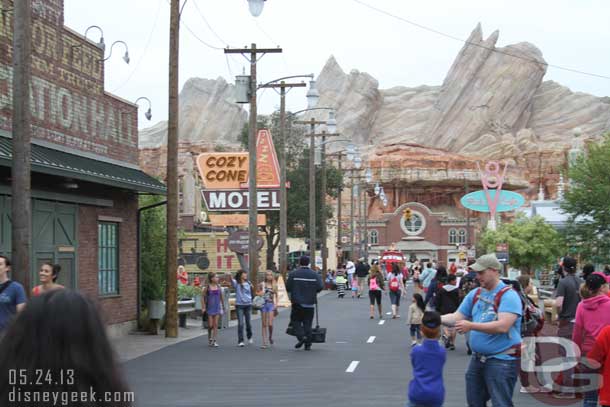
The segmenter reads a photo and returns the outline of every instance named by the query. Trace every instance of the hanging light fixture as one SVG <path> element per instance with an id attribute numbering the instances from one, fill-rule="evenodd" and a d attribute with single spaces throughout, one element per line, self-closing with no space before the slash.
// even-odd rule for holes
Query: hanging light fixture
<path id="1" fill-rule="evenodd" d="M 329 116 L 326 122 L 327 129 L 328 133 L 333 134 L 335 134 L 337 130 L 337 123 L 335 118 L 335 114 L 334 110 L 330 110 L 328 116 Z"/>
<path id="2" fill-rule="evenodd" d="M 261 14 L 263 10 L 264 6 L 266 0 L 248 0 L 249 9 L 252 16 L 255 17 L 259 17 Z"/>
<path id="3" fill-rule="evenodd" d="M 379 184 L 378 181 L 375 185 L 374 190 L 375 195 L 378 196 L 380 195 L 381 189 Z"/>

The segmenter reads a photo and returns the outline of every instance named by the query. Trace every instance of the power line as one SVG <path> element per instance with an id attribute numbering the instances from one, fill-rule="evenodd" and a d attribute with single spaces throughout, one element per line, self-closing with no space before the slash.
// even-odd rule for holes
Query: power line
<path id="1" fill-rule="evenodd" d="M 610 79 L 610 76 L 592 73 L 570 68 L 539 61 L 535 59 L 512 53 L 500 50 L 494 47 L 490 47 L 477 43 L 462 39 L 457 37 L 420 24 L 378 8 L 360 0 L 352 0 L 352 1 L 379 13 L 416 27 L 464 44 L 470 45 L 485 49 L 490 51 L 509 56 L 529 62 L 561 70 L 604 79 Z"/>
<path id="2" fill-rule="evenodd" d="M 184 25 L 186 29 L 190 32 L 192 36 L 205 46 L 214 50 L 222 50 L 225 48 L 223 47 L 217 47 L 215 46 L 210 44 L 199 37 L 186 23 L 187 22 L 182 21 L 181 24 Z"/>
<path id="3" fill-rule="evenodd" d="M 204 15 L 199 8 L 196 2 L 194 0 L 193 4 L 201 18 L 202 18 L 204 22 L 208 28 L 217 39 L 228 46 L 228 42 L 218 35 L 218 34 L 212 27 Z"/>
<path id="4" fill-rule="evenodd" d="M 140 56 L 134 68 L 123 83 L 113 90 L 112 89 L 112 94 L 123 88 L 131 79 L 135 73 L 138 69 L 147 52 L 151 42 L 158 20 L 159 15 L 161 10 L 162 0 L 159 0 L 159 2 L 154 21 L 153 25 L 150 32 L 143 52 Z"/>

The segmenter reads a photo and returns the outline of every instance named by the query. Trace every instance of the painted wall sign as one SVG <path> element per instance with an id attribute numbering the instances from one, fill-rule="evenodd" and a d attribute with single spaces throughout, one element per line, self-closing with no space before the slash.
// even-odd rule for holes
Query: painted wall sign
<path id="1" fill-rule="evenodd" d="M 209 210 L 210 211 L 246 211 L 249 207 L 249 194 L 247 190 L 204 190 L 200 191 Z M 279 190 L 257 190 L 257 206 L 260 211 L 279 210 L 280 206 L 279 199 Z"/>
<path id="2" fill-rule="evenodd" d="M 104 91 L 104 75 L 103 50 L 80 35 L 63 26 L 63 2 L 58 0 L 36 0 L 31 7 L 35 17 L 32 22 L 32 79 L 30 85 L 30 103 L 32 114 L 32 136 L 37 139 L 126 162 L 138 164 L 137 106 Z M 0 53 L 0 129 L 10 133 L 12 129 L 12 41 L 13 13 L 2 13 L 0 20 L 0 49 L 7 51 Z"/>
<path id="3" fill-rule="evenodd" d="M 488 200 L 488 194 L 492 201 L 496 202 L 495 212 L 505 212 L 514 210 L 522 206 L 525 202 L 525 198 L 520 194 L 510 191 L 501 190 L 496 200 L 497 190 L 488 191 L 480 190 L 468 194 L 462 197 L 460 201 L 463 206 L 474 211 L 485 212 L 491 212 Z"/>

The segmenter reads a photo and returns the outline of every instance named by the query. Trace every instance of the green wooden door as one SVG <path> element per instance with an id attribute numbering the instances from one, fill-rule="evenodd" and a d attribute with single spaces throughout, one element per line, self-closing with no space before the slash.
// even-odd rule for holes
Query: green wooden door
<path id="1" fill-rule="evenodd" d="M 32 280 L 34 286 L 39 281 L 38 272 L 42 263 L 48 262 L 61 265 L 61 270 L 57 283 L 73 289 L 77 287 L 77 276 L 76 257 L 78 245 L 77 238 L 77 205 L 61 203 L 52 201 L 33 200 L 32 238 L 33 248 Z"/>

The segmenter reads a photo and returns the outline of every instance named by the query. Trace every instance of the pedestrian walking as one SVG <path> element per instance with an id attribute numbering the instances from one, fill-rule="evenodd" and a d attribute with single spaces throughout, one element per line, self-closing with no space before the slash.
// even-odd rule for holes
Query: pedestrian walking
<path id="1" fill-rule="evenodd" d="M 367 280 L 367 284 L 369 288 L 368 292 L 370 301 L 370 319 L 374 319 L 375 307 L 375 303 L 377 303 L 379 315 L 379 319 L 383 319 L 382 306 L 382 294 L 384 290 L 384 280 L 382 275 L 378 268 L 374 268 L 369 276 Z"/>
<path id="2" fill-rule="evenodd" d="M 106 333 L 107 329 L 92 300 L 74 290 L 53 290 L 32 298 L 24 309 L 10 326 L 0 344 L 0 371 L 7 375 L 5 379 L 0 380 L 0 406 L 25 405 L 51 405 L 51 403 L 41 403 L 51 395 L 66 395 L 72 395 L 72 403 L 63 405 L 80 406 L 84 405 L 100 407 L 110 405 L 118 407 L 132 406 L 133 396 L 129 391 L 112 347 Z M 14 398 L 16 389 L 18 394 L 24 395 L 29 394 L 32 401 L 27 403 L 9 399 L 11 392 Z M 19 387 L 9 381 L 7 373 L 11 371 L 18 371 Z M 74 400 L 74 394 L 98 395 L 98 399 Z M 103 399 L 104 395 L 112 395 L 112 403 L 108 403 Z M 38 396 L 40 403 L 34 402 Z"/>
<path id="3" fill-rule="evenodd" d="M 238 321 L 238 347 L 244 347 L 244 327 L 246 330 L 246 336 L 249 344 L 253 343 L 253 336 L 251 324 L 251 315 L 253 295 L 254 289 L 252 283 L 247 280 L 247 273 L 243 270 L 239 269 L 237 272 L 234 279 L 231 279 L 232 285 L 236 293 L 236 300 L 235 305 Z"/>
<path id="4" fill-rule="evenodd" d="M 520 372 L 520 379 L 521 385 L 520 392 L 529 394 L 542 392 L 545 393 L 552 391 L 552 383 L 541 385 L 537 378 L 535 373 L 530 373 L 521 369 Z M 532 304 L 538 304 L 539 299 L 537 289 L 532 283 L 529 275 L 521 275 L 516 278 L 522 290 Z M 534 358 L 534 363 L 538 363 L 541 359 L 540 346 L 536 343 L 533 348 Z M 538 336 L 539 333 L 535 333 L 529 336 Z"/>
<path id="5" fill-rule="evenodd" d="M 56 281 L 61 270 L 61 266 L 56 264 L 46 262 L 41 265 L 39 273 L 40 285 L 34 287 L 32 291 L 32 296 L 37 296 L 49 291 L 56 289 L 61 289 L 65 287 L 56 283 Z"/>
<path id="6" fill-rule="evenodd" d="M 265 280 L 260 284 L 259 293 L 263 298 L 265 302 L 261 311 L 262 335 L 262 343 L 261 348 L 266 349 L 268 345 L 274 345 L 273 336 L 273 321 L 277 312 L 278 296 L 278 287 L 272 271 L 267 271 L 265 274 Z"/>
<path id="7" fill-rule="evenodd" d="M 355 299 L 357 295 L 358 291 L 358 283 L 355 277 L 353 275 L 350 283 L 352 295 L 352 299 Z"/>
<path id="8" fill-rule="evenodd" d="M 360 298 L 364 292 L 366 288 L 367 279 L 371 270 L 371 266 L 367 264 L 364 258 L 360 258 L 356 267 L 356 271 L 355 272 L 357 277 L 358 283 L 358 298 Z M 373 266 L 378 272 L 379 270 L 378 265 Z"/>
<path id="9" fill-rule="evenodd" d="M 392 266 L 387 278 L 388 282 L 389 294 L 391 303 L 392 315 L 392 319 L 400 318 L 399 312 L 400 302 L 401 297 L 405 295 L 406 291 L 403 280 L 403 276 L 399 266 L 397 263 L 392 263 Z"/>
<path id="10" fill-rule="evenodd" d="M 16 314 L 22 311 L 25 307 L 26 297 L 23 286 L 19 283 L 9 279 L 8 274 L 10 270 L 11 262 L 7 257 L 0 255 L 0 338 Z"/>
<path id="11" fill-rule="evenodd" d="M 443 287 L 439 289 L 436 299 L 436 310 L 442 315 L 452 314 L 458 309 L 460 302 L 459 290 L 456 284 L 457 278 L 455 274 L 450 274 L 447 278 L 447 283 Z M 445 344 L 445 348 L 452 350 L 455 350 L 455 344 L 456 332 L 454 327 L 445 326 L 443 329 L 443 339 Z"/>
<path id="12" fill-rule="evenodd" d="M 425 310 L 425 304 L 422 295 L 416 292 L 413 296 L 412 303 L 409 308 L 409 318 L 411 341 L 411 345 L 413 346 L 417 345 L 419 340 L 421 340 L 421 324 L 422 320 Z"/>
<path id="13" fill-rule="evenodd" d="M 426 292 L 425 300 L 428 310 L 432 311 L 436 310 L 436 299 L 438 291 L 442 288 L 447 281 L 448 274 L 446 269 L 443 265 L 439 265 L 435 272 L 434 276 L 431 281 Z"/>
<path id="14" fill-rule="evenodd" d="M 228 310 L 224 310 L 224 300 L 221 287 L 219 285 L 219 279 L 216 273 L 212 272 L 208 272 L 208 284 L 204 289 L 202 295 L 202 313 L 207 313 L 208 325 L 208 345 L 211 347 L 218 347 L 217 338 L 220 316 Z"/>
<path id="15" fill-rule="evenodd" d="M 311 337 L 312 325 L 317 299 L 317 293 L 323 289 L 323 282 L 320 276 L 309 267 L 310 263 L 310 259 L 306 256 L 302 256 L 299 261 L 300 267 L 289 274 L 286 285 L 287 290 L 290 295 L 292 306 L 290 322 L 295 330 L 298 342 L 295 344 L 295 348 L 300 349 L 304 344 L 306 352 L 310 350 L 312 345 Z"/>
<path id="16" fill-rule="evenodd" d="M 421 282 L 424 292 L 428 293 L 427 292 L 431 282 L 434 278 L 436 275 L 436 271 L 432 266 L 432 262 L 427 262 L 426 267 L 421 273 L 419 278 Z"/>
<path id="17" fill-rule="evenodd" d="M 473 352 L 466 374 L 466 394 L 468 406 L 475 407 L 485 407 L 489 399 L 494 406 L 513 406 L 512 397 L 518 374 L 521 342 L 521 326 L 522 304 L 518 293 L 500 280 L 500 271 L 503 267 L 494 254 L 487 254 L 479 258 L 471 267 L 477 274 L 481 287 L 470 292 L 463 301 L 456 312 L 442 316 L 443 325 L 454 325 L 459 334 L 470 332 L 469 344 Z"/>
<path id="18" fill-rule="evenodd" d="M 355 263 L 350 260 L 348 260 L 346 264 L 346 269 L 348 281 L 349 285 L 350 283 L 350 288 L 353 287 L 352 282 L 354 279 L 356 268 Z"/>
<path id="19" fill-rule="evenodd" d="M 587 354 L 587 358 L 592 361 L 596 361 L 601 366 L 602 380 L 602 384 L 598 393 L 599 404 L 603 407 L 610 407 L 610 326 L 606 326 L 601 331 L 597 337 L 591 351 Z"/>
<path id="20" fill-rule="evenodd" d="M 343 270 L 338 270 L 337 273 L 336 281 L 337 287 L 337 294 L 338 298 L 344 298 L 346 285 L 347 285 L 347 279 L 344 274 L 345 274 Z"/>
<path id="21" fill-rule="evenodd" d="M 557 286 L 555 302 L 558 312 L 558 325 L 557 336 L 563 338 L 568 339 L 572 338 L 576 310 L 581 299 L 579 292 L 579 288 L 583 282 L 576 274 L 577 261 L 571 257 L 564 257 L 562 264 L 563 271 L 567 274 L 560 279 Z M 562 374 L 563 387 L 568 388 L 573 388 L 573 383 L 572 376 L 573 368 Z M 561 392 L 554 394 L 554 397 L 561 399 L 574 399 L 576 395 L 572 392 Z M 562 347 L 561 352 L 561 356 L 566 356 L 565 352 Z"/>
<path id="22" fill-rule="evenodd" d="M 408 407 L 439 407 L 443 405 L 445 394 L 445 390 L 443 380 L 443 370 L 446 360 L 446 350 L 439 345 L 438 339 L 440 335 L 441 317 L 437 312 L 432 311 L 428 311 L 423 315 L 422 322 L 422 331 L 424 339 L 421 345 L 414 346 L 411 351 L 411 362 L 413 373 L 413 378 L 409 384 L 408 393 Z"/>
<path id="23" fill-rule="evenodd" d="M 575 319 L 572 340 L 579 348 L 582 356 L 588 354 L 593 348 L 597 337 L 605 326 L 610 326 L 610 299 L 608 296 L 609 287 L 606 278 L 603 273 L 595 272 L 587 277 L 585 283 L 589 293 L 589 298 L 584 299 L 578 304 Z M 591 391 L 583 394 L 583 407 L 596 407 L 598 399 L 597 391 Z"/>

